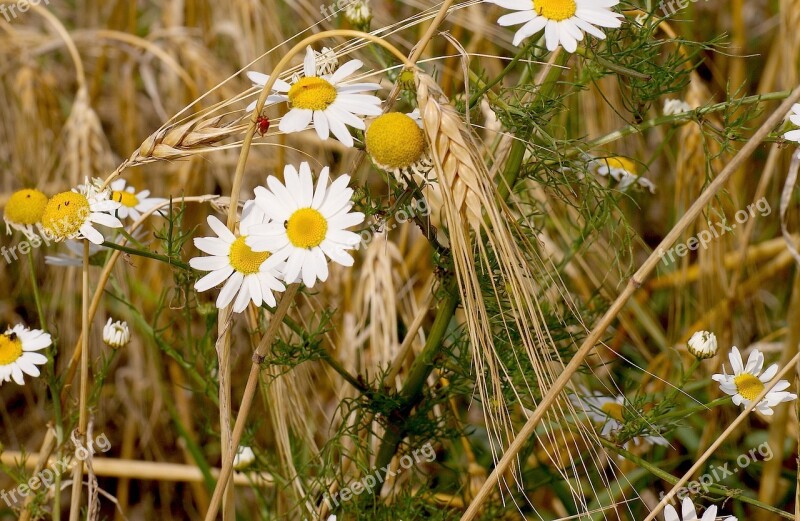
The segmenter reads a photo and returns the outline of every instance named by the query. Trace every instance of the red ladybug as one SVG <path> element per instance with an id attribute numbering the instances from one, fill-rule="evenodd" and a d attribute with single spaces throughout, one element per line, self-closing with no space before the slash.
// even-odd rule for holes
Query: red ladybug
<path id="1" fill-rule="evenodd" d="M 270 123 L 269 119 L 265 116 L 262 115 L 257 118 L 256 125 L 256 129 L 259 134 L 263 136 L 267 133 L 270 127 Z"/>

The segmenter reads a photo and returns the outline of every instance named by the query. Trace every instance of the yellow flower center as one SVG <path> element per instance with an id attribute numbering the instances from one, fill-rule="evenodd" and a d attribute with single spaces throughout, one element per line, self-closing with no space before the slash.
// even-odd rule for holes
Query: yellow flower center
<path id="1" fill-rule="evenodd" d="M 637 168 L 635 163 L 629 159 L 622 157 L 618 156 L 616 157 L 606 158 L 601 161 L 605 162 L 608 165 L 609 169 L 622 169 L 634 175 L 636 174 Z"/>
<path id="2" fill-rule="evenodd" d="M 738 393 L 747 400 L 752 401 L 764 390 L 765 386 L 758 378 L 751 374 L 747 373 L 743 373 L 734 378 L 734 382 L 737 388 Z"/>
<path id="3" fill-rule="evenodd" d="M 324 110 L 336 100 L 337 92 L 334 86 L 323 78 L 317 77 L 303 77 L 293 84 L 288 93 L 289 101 L 292 107 L 311 110 Z"/>
<path id="4" fill-rule="evenodd" d="M 46 205 L 42 218 L 42 225 L 49 235 L 56 239 L 64 239 L 76 235 L 87 220 L 91 212 L 88 199 L 82 194 L 70 191 L 57 194 Z"/>
<path id="5" fill-rule="evenodd" d="M 254 252 L 245 242 L 247 236 L 242 236 L 237 238 L 231 246 L 229 252 L 230 265 L 237 271 L 246 275 L 258 273 L 262 264 L 266 261 L 270 254 L 269 252 Z"/>
<path id="6" fill-rule="evenodd" d="M 23 225 L 32 225 L 40 222 L 43 213 L 48 200 L 46 196 L 40 191 L 35 189 L 24 189 L 16 192 L 10 197 L 4 211 L 4 218 L 10 222 Z"/>
<path id="7" fill-rule="evenodd" d="M 327 221 L 319 211 L 311 208 L 303 208 L 296 211 L 291 215 L 286 224 L 287 235 L 291 243 L 296 247 L 309 249 L 317 246 L 325 239 L 328 229 L 328 225 Z"/>
<path id="8" fill-rule="evenodd" d="M 134 208 L 139 204 L 139 201 L 135 194 L 125 191 L 112 191 L 112 200 L 119 202 L 125 207 Z"/>
<path id="9" fill-rule="evenodd" d="M 550 20 L 559 21 L 568 19 L 575 15 L 577 8 L 575 0 L 532 0 L 534 11 L 541 16 Z"/>
<path id="10" fill-rule="evenodd" d="M 620 422 L 624 422 L 623 410 L 624 410 L 622 405 L 614 402 L 607 402 L 602 405 L 601 409 L 605 414 L 611 418 Z"/>
<path id="11" fill-rule="evenodd" d="M 374 160 L 380 165 L 392 168 L 404 168 L 413 164 L 421 158 L 425 149 L 425 141 L 423 132 L 412 118 L 405 114 L 395 112 L 382 115 L 372 122 L 366 133 L 365 140 L 367 150 Z"/>
<path id="12" fill-rule="evenodd" d="M 23 352 L 21 341 L 13 334 L 4 334 L 0 336 L 0 366 L 5 366 L 14 362 L 22 356 Z"/>

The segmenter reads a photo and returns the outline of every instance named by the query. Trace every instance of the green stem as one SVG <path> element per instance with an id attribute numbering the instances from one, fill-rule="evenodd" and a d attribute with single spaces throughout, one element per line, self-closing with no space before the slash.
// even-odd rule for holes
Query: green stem
<path id="1" fill-rule="evenodd" d="M 43 310 L 38 283 L 36 276 L 35 264 L 34 263 L 33 252 L 29 250 L 27 255 L 29 267 L 32 289 L 36 307 L 41 329 L 46 332 L 47 328 L 45 319 L 45 315 Z"/>
<path id="2" fill-rule="evenodd" d="M 166 256 L 143 250 L 139 250 L 125 246 L 120 245 L 112 242 L 104 241 L 102 246 L 112 249 L 118 250 L 122 252 L 137 256 L 148 258 L 160 261 L 171 266 L 176 267 L 185 271 L 193 271 L 189 265 L 182 262 Z"/>
<path id="3" fill-rule="evenodd" d="M 678 483 L 679 479 L 645 460 L 601 437 L 600 441 L 603 446 L 628 460 L 645 469 L 657 477 L 673 485 Z M 727 487 L 715 485 L 709 485 L 706 490 L 725 497 L 730 497 L 755 506 L 779 515 L 787 519 L 795 519 L 793 515 L 777 508 L 746 496 L 740 491 L 728 489 Z"/>
<path id="4" fill-rule="evenodd" d="M 471 96 L 469 103 L 469 109 L 473 108 L 484 94 L 497 84 L 510 72 L 511 72 L 524 55 L 527 54 L 532 44 L 530 42 L 520 50 L 498 76 L 491 81 L 485 84 L 475 93 Z"/>
<path id="5" fill-rule="evenodd" d="M 659 421 L 675 417 L 687 417 L 693 413 L 708 410 L 715 407 L 729 403 L 730 403 L 730 396 L 724 396 L 708 403 L 699 405 L 685 409 L 677 410 L 669 412 L 654 418 L 654 421 Z"/>

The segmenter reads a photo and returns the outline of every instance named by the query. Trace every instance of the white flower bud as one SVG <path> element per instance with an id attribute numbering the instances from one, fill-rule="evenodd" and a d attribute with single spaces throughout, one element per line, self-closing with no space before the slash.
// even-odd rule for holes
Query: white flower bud
<path id="1" fill-rule="evenodd" d="M 234 458 L 233 465 L 234 470 L 242 470 L 250 466 L 255 460 L 255 455 L 253 451 L 250 447 L 244 446 L 240 446 Z"/>
<path id="2" fill-rule="evenodd" d="M 699 331 L 694 333 L 688 342 L 688 351 L 697 358 L 701 360 L 710 358 L 716 355 L 718 347 L 716 336 L 713 333 L 705 331 Z"/>
<path id="3" fill-rule="evenodd" d="M 366 26 L 372 20 L 372 13 L 367 0 L 352 0 L 347 6 L 345 12 L 345 17 L 353 26 L 360 27 Z"/>
<path id="4" fill-rule="evenodd" d="M 110 317 L 103 329 L 103 341 L 109 346 L 115 349 L 122 347 L 128 344 L 131 336 L 127 323 L 123 321 L 112 322 Z"/>
<path id="5" fill-rule="evenodd" d="M 675 99 L 667 99 L 664 103 L 663 111 L 664 115 L 675 115 L 687 112 L 693 110 L 691 106 L 684 101 Z"/>

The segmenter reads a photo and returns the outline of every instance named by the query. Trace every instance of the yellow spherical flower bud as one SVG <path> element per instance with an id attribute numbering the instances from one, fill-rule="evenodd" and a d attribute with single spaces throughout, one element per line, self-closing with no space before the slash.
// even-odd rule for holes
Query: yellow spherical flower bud
<path id="1" fill-rule="evenodd" d="M 4 220 L 6 224 L 8 233 L 11 233 L 11 229 L 16 229 L 24 233 L 30 237 L 34 231 L 34 226 L 40 223 L 48 200 L 47 196 L 40 191 L 35 189 L 23 189 L 14 193 L 9 199 L 4 211 Z"/>
<path id="2" fill-rule="evenodd" d="M 367 150 L 377 167 L 392 173 L 402 182 L 402 174 L 417 174 L 424 177 L 432 169 L 432 164 L 426 153 L 426 145 L 424 133 L 414 118 L 415 112 L 410 115 L 399 113 L 387 113 L 375 119 L 370 125 L 365 134 L 365 142 Z"/>

